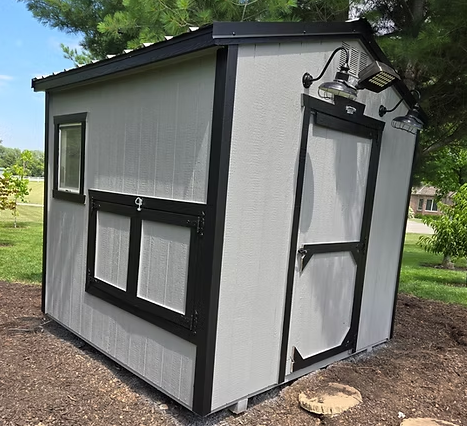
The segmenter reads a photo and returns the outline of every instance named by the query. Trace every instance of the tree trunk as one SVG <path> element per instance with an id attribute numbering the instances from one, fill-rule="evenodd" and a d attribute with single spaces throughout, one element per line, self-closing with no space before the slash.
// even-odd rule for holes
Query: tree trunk
<path id="1" fill-rule="evenodd" d="M 448 255 L 444 255 L 442 263 L 442 267 L 445 269 L 455 270 L 454 269 L 454 264 L 451 260 L 450 256 Z"/>

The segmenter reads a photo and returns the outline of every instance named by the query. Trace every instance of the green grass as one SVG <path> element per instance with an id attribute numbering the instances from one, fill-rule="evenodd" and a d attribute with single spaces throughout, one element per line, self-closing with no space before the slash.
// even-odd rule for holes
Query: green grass
<path id="1" fill-rule="evenodd" d="M 44 181 L 30 181 L 28 187 L 30 188 L 30 192 L 28 196 L 26 198 L 25 202 L 33 204 L 43 204 L 44 185 Z"/>
<path id="2" fill-rule="evenodd" d="M 30 206 L 20 205 L 18 208 L 18 215 L 17 219 L 18 223 L 29 223 L 33 222 L 42 224 L 43 214 L 43 208 Z M 4 211 L 0 211 L 0 223 L 9 223 L 13 224 L 14 220 L 14 217 L 11 210 L 6 210 Z"/>
<path id="3" fill-rule="evenodd" d="M 400 282 L 400 292 L 414 295 L 418 297 L 452 303 L 467 305 L 466 271 L 453 271 L 440 269 L 424 266 L 421 264 L 440 264 L 442 260 L 442 256 L 428 253 L 416 245 L 421 234 L 406 234 Z M 457 267 L 465 267 L 467 262 L 463 259 L 455 262 Z"/>
<path id="4" fill-rule="evenodd" d="M 42 259 L 42 223 L 37 221 L 23 221 L 18 223 L 19 227 L 15 229 L 11 220 L 0 221 L 0 281 L 31 283 L 37 283 L 41 282 Z M 42 210 L 40 208 L 30 207 L 24 207 L 28 209 Z"/>

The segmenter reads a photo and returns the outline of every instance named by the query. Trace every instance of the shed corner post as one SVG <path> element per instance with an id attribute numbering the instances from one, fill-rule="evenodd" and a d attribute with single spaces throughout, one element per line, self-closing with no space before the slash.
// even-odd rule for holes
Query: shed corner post
<path id="1" fill-rule="evenodd" d="M 41 308 L 42 313 L 46 314 L 46 280 L 47 258 L 47 241 L 48 207 L 48 190 L 49 168 L 49 105 L 50 99 L 49 92 L 45 91 L 45 113 L 44 146 L 44 188 L 43 211 L 43 234 L 42 263 Z"/>
<path id="2" fill-rule="evenodd" d="M 200 309 L 198 323 L 199 340 L 197 346 L 193 400 L 193 411 L 203 416 L 211 412 L 212 400 L 218 309 L 219 301 L 222 257 L 230 155 L 238 52 L 238 45 L 233 44 L 228 46 L 222 47 L 217 51 L 215 76 L 211 138 L 210 159 L 207 196 L 207 208 L 204 243 L 203 270 L 203 276 L 198 291 L 196 304 Z"/>
<path id="3" fill-rule="evenodd" d="M 404 225 L 402 229 L 401 242 L 399 257 L 398 267 L 397 272 L 397 277 L 396 281 L 392 316 L 390 332 L 389 338 L 392 339 L 394 334 L 395 324 L 395 319 L 396 313 L 401 270 L 405 239 L 405 235 L 407 226 L 408 216 L 408 211 L 410 204 L 411 190 L 413 183 L 415 165 L 417 160 L 417 153 L 419 145 L 420 136 L 420 132 L 417 133 L 414 146 L 414 150 L 411 170 L 408 188 L 407 198 L 405 212 Z"/>

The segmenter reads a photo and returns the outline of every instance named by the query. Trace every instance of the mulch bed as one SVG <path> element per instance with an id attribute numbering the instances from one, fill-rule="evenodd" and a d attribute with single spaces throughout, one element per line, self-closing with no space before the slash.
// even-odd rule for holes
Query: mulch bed
<path id="1" fill-rule="evenodd" d="M 236 416 L 225 410 L 204 419 L 199 418 L 155 390 L 41 314 L 40 309 L 40 287 L 0 282 L 0 425 L 132 425 L 219 425 L 276 425 L 280 426 L 323 425 L 329 426 L 346 425 L 396 426 L 401 424 L 399 412 L 408 417 L 433 417 L 461 425 L 467 421 L 467 308 L 402 295 L 399 300 L 395 336 L 392 341 L 369 354 L 360 355 L 349 361 L 337 363 L 318 373 L 305 376 L 292 384 L 252 398 L 248 411 Z M 357 388 L 362 393 L 363 403 L 336 417 L 328 418 L 313 417 L 298 406 L 299 392 L 310 392 L 329 382 L 340 382 Z"/>

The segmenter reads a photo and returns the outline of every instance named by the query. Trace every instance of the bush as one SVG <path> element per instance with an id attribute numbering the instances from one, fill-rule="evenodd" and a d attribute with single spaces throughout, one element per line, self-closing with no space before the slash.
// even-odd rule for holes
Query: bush
<path id="1" fill-rule="evenodd" d="M 409 206 L 408 213 L 408 219 L 413 219 L 415 217 L 413 209 Z"/>
<path id="2" fill-rule="evenodd" d="M 413 216 L 417 219 L 420 219 L 425 220 L 423 219 L 428 219 L 431 221 L 435 221 L 440 219 L 441 217 L 441 215 L 430 215 L 418 213 L 417 213 Z"/>
<path id="3" fill-rule="evenodd" d="M 453 205 L 439 204 L 440 209 L 443 214 L 437 217 L 436 216 L 424 217 L 423 222 L 433 228 L 434 234 L 430 236 L 424 236 L 420 237 L 418 244 L 424 249 L 429 252 L 437 254 L 442 254 L 446 257 L 459 258 L 463 258 L 467 257 L 467 185 L 465 183 L 453 197 Z"/>

